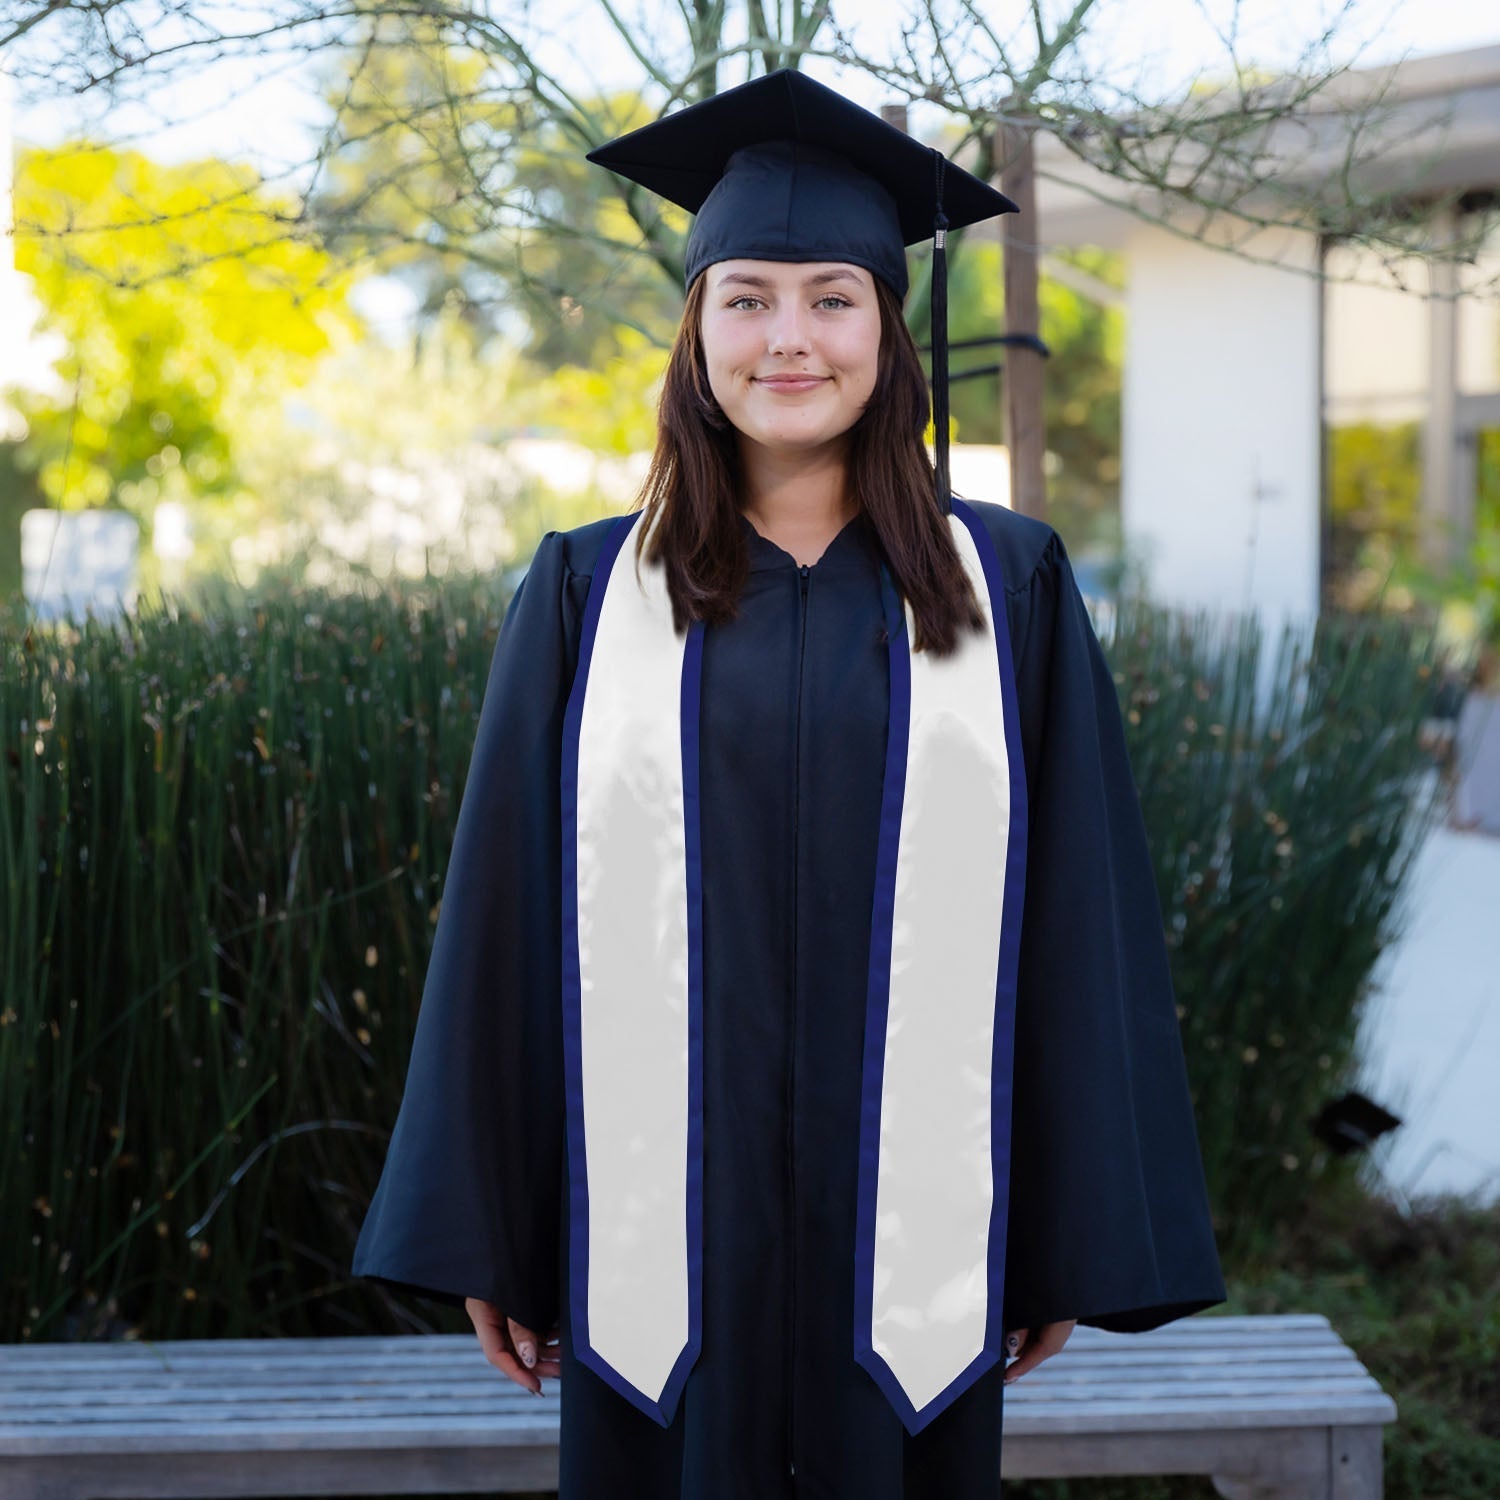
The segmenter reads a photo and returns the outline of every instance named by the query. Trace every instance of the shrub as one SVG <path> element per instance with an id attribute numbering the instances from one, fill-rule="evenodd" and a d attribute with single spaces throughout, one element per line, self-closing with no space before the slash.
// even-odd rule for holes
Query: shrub
<path id="1" fill-rule="evenodd" d="M 1185 615 L 1126 600 L 1105 642 L 1120 696 L 1153 854 L 1220 1248 L 1231 1262 L 1254 1251 L 1267 1231 L 1298 1216 L 1323 1175 L 1352 1168 L 1353 1160 L 1336 1158 L 1311 1128 L 1316 1115 L 1353 1077 L 1356 1030 L 1371 971 L 1398 929 L 1405 878 L 1439 807 L 1438 784 L 1422 735 L 1440 675 L 1435 639 L 1424 627 L 1366 617 L 1323 616 L 1309 634 L 1288 626 L 1269 660 L 1256 618 Z"/>
<path id="2" fill-rule="evenodd" d="M 0 919 L 0 1222 L 23 1229 L 0 1238 L 0 1338 L 50 1339 L 144 1332 L 154 1338 L 345 1332 L 389 1321 L 387 1300 L 349 1282 L 347 1265 L 399 1099 L 456 809 L 504 602 L 485 581 L 455 577 L 333 594 L 273 579 L 248 597 L 145 613 L 117 624 L 0 622 L 0 717 L 8 737 L 0 802 L 0 862 L 7 898 Z M 1266 711 L 1255 707 L 1259 639 L 1127 604 L 1109 641 L 1157 865 L 1206 1162 L 1227 1260 L 1249 1249 L 1252 1231 L 1293 1217 L 1328 1161 L 1307 1123 L 1348 1069 L 1360 1000 L 1423 821 L 1421 723 L 1433 667 L 1430 644 L 1398 628 L 1324 624 L 1304 646 L 1283 643 Z"/>

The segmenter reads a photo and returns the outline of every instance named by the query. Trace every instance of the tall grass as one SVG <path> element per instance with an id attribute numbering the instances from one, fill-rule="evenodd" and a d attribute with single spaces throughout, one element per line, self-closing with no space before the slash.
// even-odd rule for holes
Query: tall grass
<path id="1" fill-rule="evenodd" d="M 1409 870 L 1441 807 L 1440 783 L 1423 742 L 1443 665 L 1433 633 L 1423 626 L 1372 617 L 1324 616 L 1310 635 L 1288 626 L 1265 661 L 1266 640 L 1254 616 L 1179 615 L 1127 600 L 1107 647 L 1121 700 L 1153 853 L 1219 1242 L 1230 1261 L 1259 1252 L 1273 1228 L 1298 1216 L 1326 1173 L 1347 1170 L 1310 1128 L 1317 1114 L 1355 1072 L 1353 1045 L 1375 960 L 1401 929 Z"/>
<path id="2" fill-rule="evenodd" d="M 400 1091 L 459 796 L 504 600 L 494 582 L 451 577 L 336 595 L 273 579 L 250 595 L 171 605 L 116 624 L 29 625 L 14 609 L 0 621 L 0 717 L 6 744 L 0 803 L 0 1224 L 0 1339 L 354 1332 L 394 1316 L 378 1292 L 348 1283 L 347 1265 Z M 1292 1214 L 1324 1164 L 1307 1120 L 1347 1070 L 1360 998 L 1424 817 L 1419 729 L 1434 665 L 1431 644 L 1393 628 L 1321 628 L 1305 654 L 1286 648 L 1270 713 L 1256 717 L 1257 642 L 1142 606 L 1123 610 L 1108 646 L 1125 709 L 1169 931 L 1203 1141 L 1223 1242 L 1234 1253 L 1251 1226 Z"/>
<path id="3" fill-rule="evenodd" d="M 164 611 L 115 624 L 28 628 L 13 617 L 3 633 L 0 718 L 7 728 L 6 781 L 0 804 L 4 1005 L 0 1036 L 0 1222 L 0 1336 L 65 1338 L 140 1326 L 161 1337 L 358 1324 L 353 1311 L 333 1305 L 402 1073 L 455 808 L 503 604 L 493 587 L 459 580 L 434 589 L 339 598 L 278 586 L 210 613 Z"/>

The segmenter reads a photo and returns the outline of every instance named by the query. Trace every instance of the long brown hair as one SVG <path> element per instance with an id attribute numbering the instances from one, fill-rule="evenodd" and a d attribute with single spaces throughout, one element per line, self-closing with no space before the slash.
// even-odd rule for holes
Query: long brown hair
<path id="1" fill-rule="evenodd" d="M 706 274 L 698 277 L 689 291 L 659 400 L 656 448 L 636 506 L 646 513 L 638 530 L 637 556 L 650 562 L 663 562 L 677 630 L 684 631 L 692 618 L 712 624 L 734 619 L 749 570 L 749 549 L 736 515 L 743 502 L 743 475 L 735 429 L 711 393 L 700 331 Z M 946 657 L 957 647 L 960 628 L 982 629 L 984 616 L 936 499 L 934 470 L 922 440 L 929 417 L 928 386 L 919 355 L 895 292 L 876 276 L 881 329 L 877 376 L 869 402 L 851 429 L 848 474 L 851 496 L 872 522 L 898 591 L 911 606 L 915 627 L 911 648 Z"/>

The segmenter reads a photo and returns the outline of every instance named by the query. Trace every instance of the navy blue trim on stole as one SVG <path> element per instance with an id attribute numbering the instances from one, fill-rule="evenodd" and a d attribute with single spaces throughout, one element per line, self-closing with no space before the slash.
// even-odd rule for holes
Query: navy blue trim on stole
<path id="1" fill-rule="evenodd" d="M 872 1335 L 876 1205 L 885 1035 L 887 1027 L 897 861 L 910 726 L 910 660 L 904 608 L 884 558 L 880 559 L 880 586 L 886 624 L 889 665 L 889 702 L 886 759 L 879 833 L 871 930 L 861 1108 L 855 1268 L 854 1352 L 856 1361 L 871 1374 L 912 1433 L 925 1424 L 883 1358 L 874 1352 Z"/>
<path id="2" fill-rule="evenodd" d="M 975 509 L 955 497 L 952 511 L 965 523 L 974 541 L 988 587 L 1000 673 L 1011 799 L 998 969 L 992 1068 L 992 1147 L 995 1181 L 989 1249 L 989 1306 L 984 1349 L 1003 1359 L 1003 1322 L 1013 1100 L 1014 1030 L 1028 843 L 1028 794 L 1004 578 L 992 538 Z"/>
<path id="3" fill-rule="evenodd" d="M 664 1386 L 661 1404 L 670 1422 L 688 1375 L 702 1348 L 703 1054 L 703 954 L 700 759 L 701 672 L 704 624 L 695 618 L 688 626 L 682 671 L 681 709 L 689 985 L 688 1157 L 686 1175 L 686 1227 L 689 1288 L 689 1325 L 687 1341 Z"/>
<path id="4" fill-rule="evenodd" d="M 898 1413 L 908 1433 L 915 1435 L 1005 1357 L 1003 1320 L 1014 1053 L 1014 1018 L 1027 837 L 1026 783 L 1003 576 L 994 545 L 977 512 L 954 496 L 951 511 L 967 526 L 976 546 L 986 584 L 1000 675 L 1011 797 L 997 977 L 991 1089 L 993 1196 L 987 1251 L 987 1319 L 982 1351 L 942 1390 L 918 1411 L 883 1358 L 873 1348 L 873 1277 L 884 1049 L 888 1010 L 897 856 L 906 775 L 910 719 L 910 650 L 903 604 L 883 559 L 880 580 L 889 640 L 890 686 L 887 751 L 872 921 L 861 1117 L 855 1276 L 855 1359 L 867 1370 Z"/>
<path id="5" fill-rule="evenodd" d="M 689 1112 L 686 1225 L 689 1284 L 689 1336 L 657 1400 L 647 1396 L 592 1348 L 588 1321 L 589 1209 L 582 1091 L 581 980 L 578 944 L 577 821 L 578 759 L 584 699 L 603 598 L 617 558 L 644 512 L 631 512 L 621 516 L 607 536 L 595 566 L 582 620 L 578 665 L 565 713 L 562 750 L 562 830 L 563 928 L 562 1003 L 570 1218 L 569 1277 L 570 1332 L 577 1358 L 629 1402 L 665 1428 L 671 1423 L 689 1372 L 701 1350 L 702 1162 L 702 899 L 698 752 L 702 622 L 692 622 L 685 647 L 681 700 L 689 962 Z"/>

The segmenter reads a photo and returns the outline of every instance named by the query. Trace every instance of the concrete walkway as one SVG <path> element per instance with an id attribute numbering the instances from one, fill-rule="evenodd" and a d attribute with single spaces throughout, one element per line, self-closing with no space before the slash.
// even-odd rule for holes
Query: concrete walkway
<path id="1" fill-rule="evenodd" d="M 1454 1194 L 1485 1204 L 1500 1201 L 1500 837 L 1439 825 L 1416 858 L 1402 937 L 1383 954 L 1374 975 L 1359 1034 L 1362 1091 L 1404 1120 L 1372 1151 L 1372 1188 L 1384 1187 L 1398 1202 Z"/>

